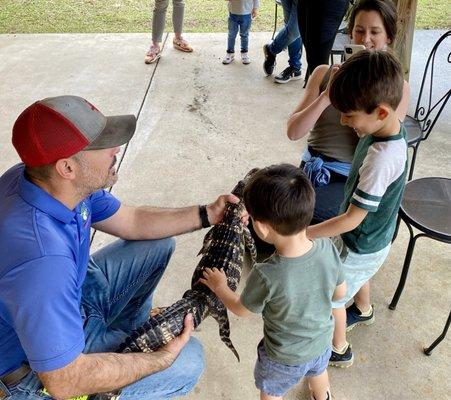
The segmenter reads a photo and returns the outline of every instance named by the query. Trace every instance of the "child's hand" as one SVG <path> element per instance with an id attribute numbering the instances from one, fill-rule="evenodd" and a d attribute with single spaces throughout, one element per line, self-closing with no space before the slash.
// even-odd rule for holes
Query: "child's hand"
<path id="1" fill-rule="evenodd" d="M 255 8 L 253 8 L 251 14 L 252 18 L 256 18 L 257 16 L 257 9 Z"/>
<path id="2" fill-rule="evenodd" d="M 215 292 L 225 286 L 227 287 L 227 278 L 223 270 L 220 270 L 216 268 L 211 269 L 209 268 L 205 268 L 203 274 L 204 278 L 200 278 L 199 281 L 207 286 L 214 292 Z"/>

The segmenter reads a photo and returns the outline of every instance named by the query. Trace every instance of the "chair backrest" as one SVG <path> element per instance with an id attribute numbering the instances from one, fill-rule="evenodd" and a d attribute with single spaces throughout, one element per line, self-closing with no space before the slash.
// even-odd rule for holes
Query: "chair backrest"
<path id="1" fill-rule="evenodd" d="M 444 49 L 447 63 L 451 63 L 451 30 L 449 30 L 441 36 L 435 44 L 429 56 L 426 64 L 420 89 L 414 117 L 420 124 L 423 134 L 423 140 L 427 139 L 447 102 L 451 95 L 451 89 L 449 83 L 449 73 L 444 75 L 448 78 L 444 95 L 437 95 L 434 91 L 434 70 L 437 51 Z M 438 57 L 441 57 L 444 53 L 439 51 Z"/>

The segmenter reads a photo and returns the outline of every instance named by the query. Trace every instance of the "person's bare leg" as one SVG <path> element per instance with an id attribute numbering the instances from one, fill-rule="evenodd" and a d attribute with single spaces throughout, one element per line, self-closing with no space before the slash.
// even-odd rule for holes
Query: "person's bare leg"
<path id="1" fill-rule="evenodd" d="M 284 399 L 282 397 L 272 396 L 262 391 L 260 391 L 260 400 L 280 400 Z"/>
<path id="2" fill-rule="evenodd" d="M 362 313 L 365 313 L 369 311 L 371 305 L 370 298 L 370 285 L 369 281 L 364 284 L 356 294 L 354 297 L 354 302 L 355 304 Z"/>
<path id="3" fill-rule="evenodd" d="M 334 326 L 333 341 L 333 345 L 336 349 L 341 350 L 347 344 L 346 337 L 346 310 L 344 306 L 339 308 L 334 308 L 332 311 L 334 318 L 335 328 Z"/>
<path id="4" fill-rule="evenodd" d="M 327 371 L 326 369 L 323 373 L 317 376 L 307 378 L 308 383 L 312 398 L 312 399 L 317 400 L 332 400 L 329 395 L 330 391 L 329 392 L 330 385 Z"/>

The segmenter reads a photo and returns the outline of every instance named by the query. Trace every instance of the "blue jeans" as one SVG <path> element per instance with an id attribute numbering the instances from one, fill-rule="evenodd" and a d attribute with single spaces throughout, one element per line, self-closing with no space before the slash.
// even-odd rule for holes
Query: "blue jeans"
<path id="1" fill-rule="evenodd" d="M 315 195 L 315 207 L 311 224 L 317 224 L 337 216 L 339 213 L 340 207 L 344 199 L 344 190 L 347 177 L 343 175 L 330 171 L 330 182 L 327 186 L 314 187 Z M 303 169 L 306 161 L 302 161 L 299 168 Z"/>
<path id="2" fill-rule="evenodd" d="M 298 70 L 301 68 L 302 42 L 299 29 L 297 14 L 297 0 L 282 0 L 282 5 L 284 16 L 284 26 L 278 33 L 269 47 L 269 51 L 273 54 L 276 55 L 283 51 L 284 48 L 288 47 L 289 61 L 290 66 Z"/>
<path id="3" fill-rule="evenodd" d="M 229 13 L 228 24 L 228 36 L 227 53 L 234 53 L 235 41 L 238 31 L 240 32 L 241 46 L 241 52 L 248 52 L 249 35 L 249 31 L 252 23 L 252 19 L 251 14 L 241 15 L 233 14 Z"/>
<path id="4" fill-rule="evenodd" d="M 93 254 L 88 265 L 88 272 L 83 287 L 81 312 L 84 319 L 85 343 L 84 353 L 105 352 L 115 351 L 120 343 L 130 334 L 131 330 L 136 329 L 147 320 L 152 304 L 152 295 L 163 274 L 175 247 L 175 241 L 171 238 L 152 241 L 128 241 L 118 240 Z M 185 395 L 194 387 L 204 368 L 204 361 L 202 345 L 192 337 L 171 367 L 167 369 L 149 376 L 124 388 L 120 397 L 128 400 L 163 399 Z M 41 393 L 42 385 L 35 373 L 31 372 L 17 385 L 9 390 L 13 394 L 6 399 L 17 400 L 51 398 Z"/>

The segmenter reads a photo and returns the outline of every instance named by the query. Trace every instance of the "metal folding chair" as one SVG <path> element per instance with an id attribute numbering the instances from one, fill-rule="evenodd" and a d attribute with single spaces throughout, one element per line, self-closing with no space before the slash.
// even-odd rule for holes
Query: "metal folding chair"
<path id="1" fill-rule="evenodd" d="M 451 179 L 447 178 L 433 177 L 410 180 L 406 185 L 399 212 L 399 216 L 406 224 L 409 230 L 410 236 L 409 242 L 399 283 L 389 307 L 391 310 L 395 310 L 398 302 L 403 290 L 407 277 L 416 241 L 419 237 L 427 237 L 439 241 L 451 244 Z M 425 354 L 430 355 L 432 351 L 445 337 L 450 324 L 450 316 L 449 316 L 442 334 L 436 339 L 432 345 L 424 349 Z M 421 232 L 414 235 L 413 227 Z"/>
<path id="2" fill-rule="evenodd" d="M 451 30 L 449 30 L 439 38 L 432 49 L 427 61 L 423 75 L 422 81 L 416 106 L 414 116 L 407 115 L 404 121 L 408 136 L 407 141 L 409 147 L 413 149 L 413 153 L 409 173 L 408 180 L 412 180 L 418 150 L 420 143 L 428 138 L 443 109 L 451 95 L 451 89 L 449 89 L 442 95 L 437 96 L 435 92 L 437 89 L 434 85 L 435 72 L 434 69 L 435 59 L 440 46 L 443 45 L 445 49 L 449 49 L 450 44 Z M 447 62 L 451 64 L 451 51 L 447 55 Z M 445 43 L 448 43 L 448 47 L 445 47 Z"/>

